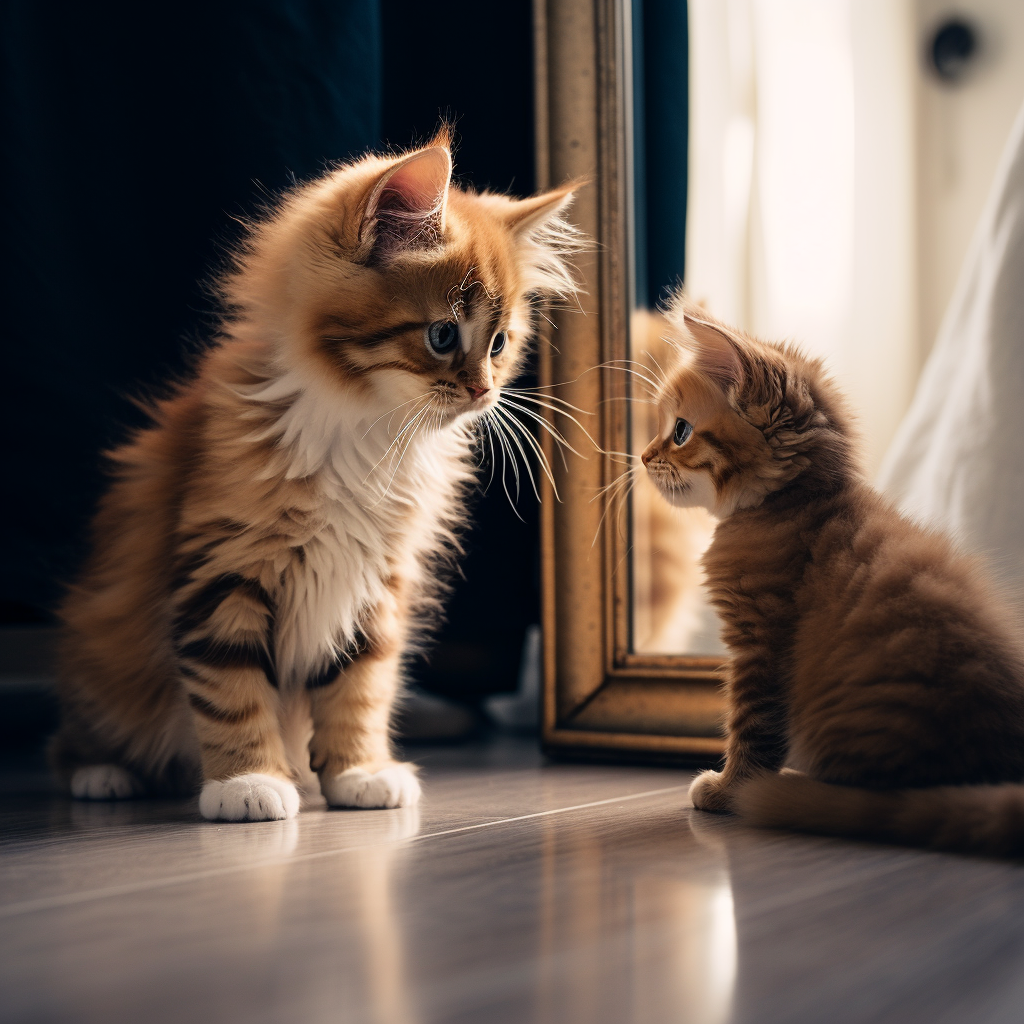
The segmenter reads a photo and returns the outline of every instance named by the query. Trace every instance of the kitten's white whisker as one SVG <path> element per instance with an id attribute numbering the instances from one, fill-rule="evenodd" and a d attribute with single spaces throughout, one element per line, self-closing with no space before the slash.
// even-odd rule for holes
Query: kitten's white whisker
<path id="1" fill-rule="evenodd" d="M 523 406 L 512 400 L 503 397 L 503 403 L 529 417 L 541 426 L 556 443 L 556 448 L 566 470 L 568 466 L 565 454 L 566 448 L 581 458 L 587 459 L 573 447 L 562 434 L 542 417 L 532 410 Z"/>
<path id="2" fill-rule="evenodd" d="M 591 499 L 591 503 L 603 495 L 608 493 L 614 488 L 621 485 L 623 481 L 629 479 L 635 472 L 638 467 L 630 467 L 616 476 L 608 483 L 599 488 Z"/>
<path id="3" fill-rule="evenodd" d="M 621 363 L 636 362 L 632 360 L 613 360 L 590 367 L 571 380 L 541 386 L 537 390 L 541 391 L 545 388 L 567 386 L 577 382 L 588 373 L 602 369 L 611 369 L 629 373 L 643 380 L 654 389 L 654 398 L 660 389 L 661 385 L 646 374 L 634 369 L 627 365 L 617 365 Z M 592 416 L 594 414 L 585 410 L 577 410 Z M 546 395 L 544 397 L 554 400 L 556 396 Z"/>
<path id="4" fill-rule="evenodd" d="M 521 443 L 517 426 L 522 429 L 522 425 L 517 422 L 510 414 L 499 406 L 494 406 L 494 412 L 506 425 L 512 442 L 521 454 L 523 461 L 523 468 L 529 479 L 536 498 L 540 501 L 540 495 L 527 452 Z"/>
<path id="5" fill-rule="evenodd" d="M 522 391 L 535 391 L 542 392 L 548 388 L 562 387 L 569 386 L 579 381 L 587 374 L 598 368 L 598 366 L 591 366 L 570 380 L 539 385 L 535 388 L 518 389 Z M 546 396 L 550 398 L 555 396 Z"/>
<path id="6" fill-rule="evenodd" d="M 510 460 L 516 480 L 517 496 L 517 502 L 520 495 L 521 480 L 515 450 L 513 446 L 513 438 L 511 430 L 506 422 L 506 418 L 502 415 L 500 407 L 496 405 L 491 410 L 494 416 L 494 424 L 507 443 Z"/>
<path id="7" fill-rule="evenodd" d="M 632 404 L 636 404 L 657 405 L 658 403 L 654 397 L 642 398 L 634 395 L 628 396 L 612 396 L 603 399 L 597 404 L 602 405 L 617 401 L 628 402 Z"/>
<path id="8" fill-rule="evenodd" d="M 527 389 L 503 387 L 502 392 L 513 394 L 521 398 L 542 398 L 584 415 L 594 415 L 592 411 L 585 410 L 557 396 L 548 394 L 541 388 L 531 388 Z"/>
<path id="9" fill-rule="evenodd" d="M 644 356 L 649 359 L 654 363 L 654 367 L 661 376 L 662 380 L 666 379 L 667 375 L 659 361 L 652 351 L 644 352 Z M 648 367 L 646 368 L 650 370 L 652 368 Z M 641 360 L 641 365 L 643 365 Z"/>
<path id="10" fill-rule="evenodd" d="M 601 452 L 601 447 L 586 428 L 571 414 L 562 409 L 548 405 L 536 398 L 528 398 L 527 400 L 540 407 L 565 417 L 575 424 L 597 451 Z M 584 457 L 572 447 L 565 438 L 561 436 L 561 442 L 580 457 Z M 537 420 L 543 424 L 550 432 L 556 429 L 541 417 Z M 529 411 L 517 406 L 524 412 Z M 521 399 L 525 396 L 517 396 Z"/>
<path id="11" fill-rule="evenodd" d="M 400 443 L 402 439 L 411 429 L 431 408 L 430 402 L 418 411 L 402 428 L 391 443 L 385 452 L 364 479 L 364 484 L 368 482 L 370 478 L 387 457 L 390 452 Z M 404 449 L 399 447 L 398 463 L 401 463 L 402 455 L 408 448 L 408 444 Z M 394 480 L 394 472 L 388 485 L 390 489 L 390 482 Z"/>
<path id="12" fill-rule="evenodd" d="M 590 412 L 581 409 L 553 396 L 522 393 L 513 389 L 502 389 L 502 393 L 513 395 L 517 400 L 529 403 L 556 413 L 570 417 L 570 410 L 578 412 L 582 415 L 595 415 Z"/>
<path id="13" fill-rule="evenodd" d="M 605 498 L 613 502 L 619 498 L 624 493 L 629 491 L 635 481 L 635 473 L 631 470 L 627 470 L 598 490 L 590 500 L 594 501 Z"/>
<path id="14" fill-rule="evenodd" d="M 421 419 L 418 428 L 407 437 L 406 442 L 399 452 L 396 464 L 384 492 L 374 505 L 378 505 L 387 497 L 400 469 L 405 457 L 412 445 L 427 423 L 427 419 Z M 440 411 L 435 403 L 430 403 L 421 412 L 431 411 L 433 414 L 430 419 L 431 426 L 435 421 L 440 422 Z"/>
<path id="15" fill-rule="evenodd" d="M 586 458 L 571 445 L 561 432 L 551 425 L 546 419 L 508 399 L 504 399 L 505 404 L 520 411 L 534 419 L 560 444 L 581 458 Z M 638 458 L 639 456 L 603 449 L 587 430 L 578 421 L 563 410 L 546 406 L 542 402 L 536 401 L 536 404 L 567 417 L 578 426 L 599 454 L 629 458 Z"/>
<path id="16" fill-rule="evenodd" d="M 519 492 L 518 472 L 514 460 L 509 458 L 510 453 L 504 435 L 504 431 L 497 419 L 491 418 L 491 424 L 494 429 L 494 434 L 498 439 L 503 461 L 501 475 L 502 485 L 513 511 L 520 520 L 525 522 L 512 498 L 508 488 L 506 473 L 506 465 L 510 460 L 516 480 L 517 499 Z M 489 412 L 487 417 L 491 417 L 491 413 Z"/>
<path id="17" fill-rule="evenodd" d="M 376 470 L 400 441 L 403 436 L 425 411 L 430 408 L 431 402 L 432 394 L 427 393 L 428 402 L 409 419 L 398 432 L 381 457 L 370 470 L 363 482 L 367 483 Z"/>
<path id="18" fill-rule="evenodd" d="M 506 460 L 512 471 L 515 483 L 516 495 L 514 506 L 518 516 L 518 502 L 521 492 L 521 479 L 515 452 L 508 437 L 508 430 L 496 416 L 492 421 L 503 450 L 503 473 Z"/>
<path id="19" fill-rule="evenodd" d="M 550 465 L 546 456 L 537 440 L 523 423 L 519 422 L 513 414 L 508 413 L 508 418 L 518 429 L 537 456 L 539 465 L 547 477 L 552 487 L 556 500 L 561 501 L 557 486 L 554 480 Z"/>
<path id="20" fill-rule="evenodd" d="M 488 490 L 493 482 L 494 474 L 496 467 L 496 458 L 494 448 L 493 438 L 489 421 L 486 415 L 480 421 L 485 430 L 485 435 L 489 445 L 491 460 L 491 473 L 487 484 L 484 489 L 485 494 Z"/>
<path id="21" fill-rule="evenodd" d="M 609 511 L 613 506 L 617 506 L 616 523 L 620 521 L 622 508 L 635 480 L 635 467 L 618 476 L 610 485 L 602 489 L 605 493 L 604 507 L 602 511 L 591 547 L 593 549 L 596 544 Z M 602 496 L 600 490 L 594 499 Z"/>
<path id="22" fill-rule="evenodd" d="M 661 384 L 645 373 L 639 371 L 628 365 L 617 365 L 620 364 L 626 364 L 636 362 L 633 360 L 612 360 L 598 365 L 595 369 L 601 368 L 615 370 L 631 374 L 642 380 L 657 391 L 661 389 Z"/>
<path id="23" fill-rule="evenodd" d="M 541 416 L 513 400 L 503 396 L 501 403 L 503 407 L 515 409 L 541 425 L 557 443 L 579 457 L 584 458 L 568 441 L 561 433 Z"/>
<path id="24" fill-rule="evenodd" d="M 422 399 L 430 396 L 430 392 L 425 393 L 407 401 L 380 415 L 370 424 L 361 436 L 365 438 L 377 423 L 386 416 L 392 415 L 400 409 Z"/>

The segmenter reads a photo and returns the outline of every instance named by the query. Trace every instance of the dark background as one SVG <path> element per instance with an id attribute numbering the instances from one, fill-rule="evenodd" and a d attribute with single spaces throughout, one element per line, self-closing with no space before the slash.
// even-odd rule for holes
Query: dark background
<path id="1" fill-rule="evenodd" d="M 525 196 L 534 189 L 531 4 L 526 0 L 474 7 L 403 0 L 212 0 L 166 4 L 7 2 L 2 5 L 3 237 L 5 497 L 0 512 L 6 551 L 0 567 L 0 623 L 49 623 L 55 601 L 83 555 L 86 524 L 102 487 L 101 452 L 141 420 L 130 401 L 183 374 L 215 321 L 205 286 L 237 233 L 232 217 L 257 210 L 261 201 L 290 182 L 318 174 L 327 163 L 387 145 L 401 147 L 429 138 L 444 117 L 457 125 L 456 175 L 467 182 Z M 523 632 L 538 617 L 536 507 L 524 494 L 517 519 L 500 487 L 478 498 L 466 557 L 431 662 L 415 669 L 420 682 L 438 692 L 470 699 L 514 687 Z"/>
<path id="2" fill-rule="evenodd" d="M 633 86 L 635 278 L 634 285 L 636 306 L 652 309 L 667 298 L 669 290 L 684 280 L 689 128 L 688 29 L 688 6 L 686 0 L 632 0 Z"/>

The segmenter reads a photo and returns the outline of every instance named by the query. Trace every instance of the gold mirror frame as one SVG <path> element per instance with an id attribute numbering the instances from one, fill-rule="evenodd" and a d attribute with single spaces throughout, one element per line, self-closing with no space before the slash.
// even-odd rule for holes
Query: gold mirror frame
<path id="1" fill-rule="evenodd" d="M 631 639 L 630 530 L 600 495 L 622 470 L 621 461 L 607 454 L 561 460 L 545 436 L 545 453 L 555 472 L 560 502 L 547 483 L 542 506 L 542 572 L 544 655 L 543 746 L 549 753 L 715 760 L 723 751 L 719 658 L 633 653 Z M 594 243 L 579 259 L 582 311 L 554 310 L 547 344 L 542 343 L 539 370 L 542 385 L 560 385 L 554 393 L 593 414 L 591 432 L 606 453 L 626 451 L 629 437 L 629 375 L 603 365 L 629 358 L 628 326 L 630 310 L 629 135 L 632 73 L 629 0 L 534 0 L 538 187 L 579 178 L 590 182 L 578 192 L 572 218 Z M 554 412 L 548 418 L 582 452 L 592 448 L 577 426 Z"/>

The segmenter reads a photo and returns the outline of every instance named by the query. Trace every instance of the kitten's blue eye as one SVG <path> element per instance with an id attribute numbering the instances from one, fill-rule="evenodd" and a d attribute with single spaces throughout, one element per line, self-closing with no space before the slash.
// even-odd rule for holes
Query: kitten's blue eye
<path id="1" fill-rule="evenodd" d="M 677 446 L 681 446 L 689 439 L 693 432 L 693 426 L 687 421 L 681 418 L 676 420 L 673 436 L 673 441 Z"/>
<path id="2" fill-rule="evenodd" d="M 501 331 L 494 336 L 490 352 L 492 356 L 496 355 L 502 351 L 505 346 L 507 339 L 507 332 Z"/>
<path id="3" fill-rule="evenodd" d="M 459 332 L 458 325 L 451 321 L 437 321 L 430 324 L 428 328 L 428 343 L 433 352 L 439 355 L 447 354 L 455 349 L 459 341 Z"/>

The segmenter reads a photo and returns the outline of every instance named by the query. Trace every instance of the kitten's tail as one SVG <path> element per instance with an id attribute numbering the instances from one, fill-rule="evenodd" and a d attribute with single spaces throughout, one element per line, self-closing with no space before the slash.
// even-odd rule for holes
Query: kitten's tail
<path id="1" fill-rule="evenodd" d="M 958 786 L 888 791 L 877 791 L 824 783 L 792 771 L 755 778 L 739 788 L 732 802 L 735 809 L 745 820 L 762 827 L 786 829 L 851 838 L 860 838 L 939 850 L 1014 857 L 1024 855 L 1024 785 L 1010 784 Z"/>

